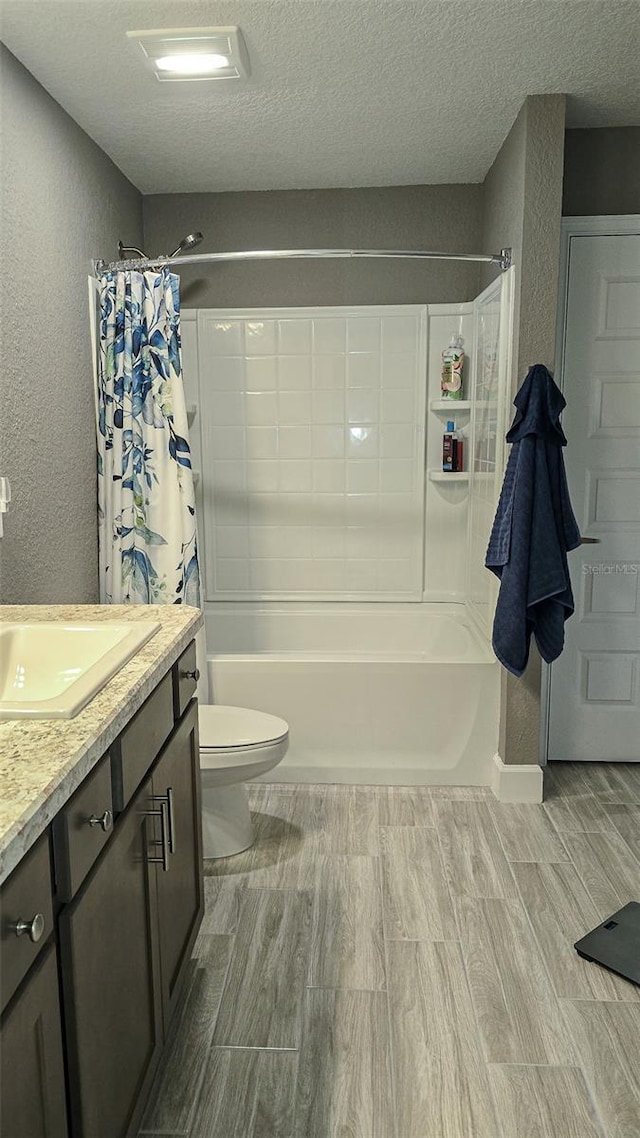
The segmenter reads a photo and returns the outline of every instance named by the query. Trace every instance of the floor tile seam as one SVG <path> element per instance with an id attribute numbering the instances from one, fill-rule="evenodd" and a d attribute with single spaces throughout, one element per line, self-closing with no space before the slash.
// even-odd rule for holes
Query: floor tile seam
<path id="1" fill-rule="evenodd" d="M 391 1008 L 391 975 L 389 965 L 389 940 L 387 940 L 384 898 L 383 897 L 382 914 L 384 967 L 386 984 L 385 991 L 386 998 L 385 1002 L 386 1006 L 387 1025 L 389 1045 L 389 1064 L 392 1102 L 393 1134 L 388 1138 L 404 1138 L 398 1134 L 399 1104 L 399 1089 L 397 1083 L 393 1023 Z"/>
<path id="2" fill-rule="evenodd" d="M 640 1010 L 640 1002 L 637 997 L 623 998 L 615 999 L 609 996 L 601 998 L 594 996 L 590 997 L 582 996 L 558 995 L 558 1000 L 570 1003 L 599 1004 L 606 1004 L 616 1006 L 634 1006 Z"/>
<path id="3" fill-rule="evenodd" d="M 303 1050 L 306 1041 L 305 1022 L 305 1008 L 307 997 L 307 987 L 305 984 L 302 989 L 300 1004 L 301 1008 L 301 1018 L 299 1040 L 299 1046 L 296 1050 L 297 1054 L 297 1059 L 292 1091 L 292 1116 L 293 1134 L 290 1138 L 297 1138 L 300 1128 L 298 1124 L 299 1118 L 299 1089 Z"/>
<path id="4" fill-rule="evenodd" d="M 601 1111 L 595 1087 L 593 1084 L 587 1067 L 586 1058 L 583 1058 L 580 1048 L 576 1045 L 576 1054 L 579 1061 L 579 1065 L 589 1097 L 593 1113 L 602 1134 L 603 1138 L 609 1138 L 610 1132 L 605 1123 L 603 1112 Z M 560 1009 L 568 1034 L 571 1036 L 571 1025 L 563 1005 L 569 1003 L 579 1003 L 583 1001 L 576 1001 L 559 998 L 558 1001 Z"/>
<path id="5" fill-rule="evenodd" d="M 359 992 L 373 994 L 382 994 L 387 993 L 388 987 L 386 983 L 384 987 L 370 988 L 362 987 L 363 986 L 339 985 L 334 984 L 328 985 L 319 985 L 306 983 L 304 987 L 304 991 L 323 991 L 346 992 Z"/>
<path id="6" fill-rule="evenodd" d="M 579 825 L 571 828 L 560 826 L 546 810 L 546 816 L 560 839 L 565 835 L 578 834 L 610 834 L 618 832 L 614 824 L 607 828 L 597 827 L 592 828 L 587 825 Z"/>
<path id="7" fill-rule="evenodd" d="M 640 1119 L 640 1083 L 638 1076 L 637 1067 L 632 1068 L 629 1061 L 629 1055 L 626 1049 L 622 1047 L 615 1027 L 612 1033 L 611 1025 L 609 1023 L 608 1028 L 609 1039 L 614 1038 L 619 1055 L 619 1062 L 638 1105 L 638 1113 Z M 628 1004 L 621 1005 L 617 1004 L 618 1009 L 621 1007 L 629 1008 Z M 614 1003 L 609 1000 L 608 1005 Z"/>
<path id="8" fill-rule="evenodd" d="M 190 1134 L 196 1114 L 197 1107 L 201 1097 L 208 1067 L 214 1046 L 213 1042 L 223 1000 L 225 994 L 230 973 L 236 938 L 236 934 L 212 934 L 216 935 L 228 935 L 231 942 L 225 973 L 217 1008 L 210 1030 L 210 1036 L 202 1066 L 200 1075 L 188 1116 L 188 1125 L 187 1134 Z"/>
<path id="9" fill-rule="evenodd" d="M 552 807 L 559 803 L 566 806 L 568 810 L 572 810 L 576 804 L 584 803 L 587 799 L 589 805 L 592 803 L 596 806 L 602 809 L 606 807 L 607 803 L 603 803 L 592 791 L 588 790 L 580 794 L 562 796 L 541 802 L 545 813 L 551 823 L 558 832 L 609 832 L 600 829 L 592 830 L 586 830 L 581 826 L 574 827 L 573 830 L 565 831 L 554 821 Z"/>
<path id="10" fill-rule="evenodd" d="M 514 874 L 519 901 L 527 924 L 531 930 L 533 941 L 536 947 L 541 966 L 547 979 L 552 996 L 558 1006 L 561 1023 L 565 1026 L 566 1039 L 570 1049 L 577 1054 L 577 1050 L 566 1020 L 560 1005 L 561 998 L 556 989 L 551 971 L 547 963 L 541 941 L 537 934 L 524 897 L 521 891 L 517 878 Z M 554 864 L 567 864 L 563 862 Z"/>
<path id="11" fill-rule="evenodd" d="M 426 944 L 430 945 L 441 944 L 455 944 L 461 946 L 462 943 L 459 937 L 437 937 L 432 938 L 424 937 L 385 937 L 386 941 L 391 944 L 399 944 L 403 943 L 410 944 Z"/>
<path id="12" fill-rule="evenodd" d="M 525 921 L 531 929 L 541 958 L 541 964 L 549 986 L 550 995 L 559 1003 L 548 969 L 540 951 L 540 946 L 532 926 L 527 909 L 520 896 L 516 898 L 495 898 L 509 905 L 514 903 L 518 904 L 525 917 Z M 500 987 L 501 994 L 510 1019 L 514 1019 L 512 1011 L 512 1001 L 508 999 L 499 959 L 494 955 L 495 971 Z M 476 1020 L 479 1024 L 479 1017 L 469 979 L 469 972 L 467 964 L 467 957 L 469 947 L 462 934 L 462 930 L 459 929 L 461 936 L 462 955 L 467 973 L 472 1001 L 476 1015 Z M 516 1018 L 515 1028 L 518 1043 L 521 1044 L 519 1025 Z M 567 1032 L 567 1040 L 571 1050 L 573 1046 L 571 1037 Z M 483 1039 L 483 1051 L 486 1063 L 491 1062 L 486 1056 L 486 1050 Z M 481 901 L 494 900 L 490 898 L 477 898 Z M 563 1016 L 562 1023 L 566 1026 Z"/>
<path id="13" fill-rule="evenodd" d="M 440 827 L 436 825 L 436 838 L 441 867 L 448 894 L 454 925 L 458 933 L 458 939 L 452 939 L 430 943 L 457 944 L 469 1003 L 469 1012 L 474 1022 L 482 1057 L 485 1067 L 488 1092 L 494 1120 L 504 1138 L 504 1131 L 501 1124 L 496 1093 L 493 1088 L 487 1067 L 486 1049 L 484 1037 L 481 1031 L 478 1011 L 472 990 L 468 964 L 463 941 L 461 924 L 459 920 L 457 900 L 453 894 L 449 877 L 446 871 L 441 838 Z M 434 803 L 433 817 L 437 820 L 437 814 Z M 500 977 L 501 990 L 503 989 L 502 978 Z"/>
<path id="14" fill-rule="evenodd" d="M 298 1054 L 300 1051 L 300 1047 L 284 1047 L 238 1044 L 214 1044 L 210 1050 L 210 1055 L 215 1051 L 239 1051 L 262 1052 L 292 1054 Z"/>
<path id="15" fill-rule="evenodd" d="M 640 860 L 628 844 L 621 833 L 616 829 L 613 831 L 599 831 L 595 834 L 590 832 L 576 831 L 558 835 L 564 844 L 572 864 L 597 914 L 600 912 L 599 907 L 590 888 L 587 880 L 581 871 L 581 867 L 579 863 L 571 853 L 564 841 L 565 837 L 570 837 L 574 834 L 582 834 L 592 836 L 610 836 L 614 834 L 620 838 L 635 863 L 637 863 L 639 877 L 640 879 Z M 609 882 L 607 874 L 607 880 L 613 890 L 617 893 L 617 888 L 613 882 Z M 621 907 L 627 902 L 621 901 L 616 901 L 617 908 Z M 603 920 L 607 918 L 608 914 L 604 914 Z M 602 863 L 598 861 L 598 867 L 601 867 Z M 614 862 L 614 872 L 615 870 L 615 860 Z"/>
<path id="16" fill-rule="evenodd" d="M 479 1015 L 472 989 L 470 973 L 465 947 L 462 927 L 458 912 L 459 907 L 457 903 L 460 899 L 454 896 L 448 874 L 445 869 L 445 862 L 442 847 L 440 828 L 436 826 L 438 848 L 444 877 L 447 886 L 454 923 L 458 933 L 458 939 L 452 943 L 460 944 L 460 955 L 471 1009 L 476 1025 L 483 1059 L 486 1066 L 487 1056 L 484 1036 L 480 1029 Z M 496 1119 L 499 1125 L 499 1119 L 496 1100 L 492 1088 L 490 1092 Z M 500 987 L 504 998 L 504 990 L 501 976 L 499 976 Z M 437 817 L 435 810 L 433 814 Z"/>
<path id="17" fill-rule="evenodd" d="M 601 1000 L 586 998 L 560 997 L 561 1001 L 565 1003 L 578 1004 L 603 1004 L 614 1009 L 622 1007 L 635 1007 L 639 1015 L 640 1013 L 640 1003 L 634 1000 L 629 1001 L 625 1001 L 609 999 Z"/>
<path id="18" fill-rule="evenodd" d="M 411 823 L 405 822 L 382 822 L 378 821 L 377 826 L 378 830 L 387 829 L 403 828 L 404 829 L 416 829 L 437 830 L 438 828 L 434 814 L 434 820 L 433 824 L 427 824 L 415 822 Z"/>
<path id="19" fill-rule="evenodd" d="M 301 888 L 290 886 L 271 886 L 264 884 L 257 884 L 255 885 L 247 885 L 243 888 L 245 892 L 259 892 L 263 891 L 271 893 L 279 892 L 283 893 L 300 894 L 314 893 L 316 889 L 308 888 Z"/>
<path id="20" fill-rule="evenodd" d="M 246 1045 L 223 1045 L 215 1042 L 215 1033 L 222 1004 L 226 990 L 232 963 L 233 947 L 229 957 L 223 988 L 217 1014 L 212 1029 L 211 1042 L 208 1055 L 214 1047 L 242 1047 Z M 312 890 L 295 890 L 291 889 L 273 890 L 265 890 L 262 886 L 251 889 L 247 887 L 243 892 L 276 892 L 300 894 L 310 894 Z M 310 950 L 312 932 L 313 912 L 313 897 L 309 907 L 309 924 L 307 940 L 307 954 L 310 960 L 311 955 Z M 296 1022 L 299 1038 L 301 1033 L 301 1021 L 302 1009 L 300 1008 Z M 303 971 L 303 981 L 301 985 L 301 1001 L 305 989 L 304 978 L 308 973 Z M 286 1050 L 296 1050 L 295 1048 L 285 1049 Z M 241 913 L 237 921 L 240 922 Z M 264 1049 L 257 1046 L 255 1049 Z M 234 934 L 234 942 L 236 938 Z"/>
<path id="21" fill-rule="evenodd" d="M 622 832 L 613 821 L 613 831 L 604 831 L 604 833 L 614 833 L 619 836 L 629 851 L 633 860 L 638 864 L 638 869 L 640 874 L 640 857 L 631 846 Z M 620 805 L 628 805 L 626 804 L 617 804 Z"/>
<path id="22" fill-rule="evenodd" d="M 514 1067 L 533 1068 L 545 1070 L 572 1070 L 582 1073 L 582 1068 L 579 1063 L 551 1063 L 527 1062 L 526 1061 L 489 1061 L 486 1065 L 491 1068 L 510 1067 Z"/>
<path id="23" fill-rule="evenodd" d="M 619 798 L 613 798 L 603 797 L 608 793 L 605 791 L 593 791 L 591 792 L 600 804 L 604 806 L 614 806 L 619 805 L 636 806 L 640 806 L 640 796 L 630 791 L 631 797 Z"/>
<path id="24" fill-rule="evenodd" d="M 375 874 L 380 923 L 379 928 L 381 939 L 382 957 L 384 981 L 383 987 L 377 990 L 384 991 L 388 991 L 388 980 L 387 963 L 385 947 L 384 893 L 383 872 L 381 859 L 379 856 L 375 858 Z"/>
<path id="25" fill-rule="evenodd" d="M 517 882 L 512 867 L 512 862 L 508 856 L 505 844 L 502 839 L 495 817 L 493 808 L 494 804 L 490 804 L 489 814 L 490 822 L 497 839 L 499 848 L 501 851 L 509 871 L 511 879 L 515 886 L 516 894 L 518 893 L 517 886 Z M 501 898 L 505 900 L 509 900 L 509 898 Z"/>

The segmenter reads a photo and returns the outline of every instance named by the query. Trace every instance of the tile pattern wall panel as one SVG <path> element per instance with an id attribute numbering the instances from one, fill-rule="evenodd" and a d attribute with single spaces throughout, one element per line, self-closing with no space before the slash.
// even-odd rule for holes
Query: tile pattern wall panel
<path id="1" fill-rule="evenodd" d="M 357 599 L 420 599 L 424 529 L 424 433 L 426 370 L 426 306 L 334 309 L 288 309 L 242 312 L 202 310 L 198 313 L 200 397 L 206 599 L 351 597 Z"/>

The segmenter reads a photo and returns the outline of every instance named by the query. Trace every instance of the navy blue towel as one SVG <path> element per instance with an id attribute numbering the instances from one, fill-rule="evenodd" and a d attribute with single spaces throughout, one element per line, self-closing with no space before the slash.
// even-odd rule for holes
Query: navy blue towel
<path id="1" fill-rule="evenodd" d="M 550 662 L 560 656 L 564 643 L 564 622 L 575 611 L 566 553 L 580 545 L 581 537 L 570 501 L 562 453 L 567 441 L 558 420 L 566 401 L 547 369 L 539 364 L 531 367 L 515 398 L 516 414 L 506 438 L 512 446 L 484 564 L 501 579 L 494 621 L 492 643 L 497 659 L 514 675 L 521 676 L 526 668 L 532 632 L 543 660 Z"/>

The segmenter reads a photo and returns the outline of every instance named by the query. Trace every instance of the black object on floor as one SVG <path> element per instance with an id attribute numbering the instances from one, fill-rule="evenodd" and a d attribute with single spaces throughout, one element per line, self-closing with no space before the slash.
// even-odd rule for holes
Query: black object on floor
<path id="1" fill-rule="evenodd" d="M 574 946 L 580 956 L 589 961 L 598 963 L 640 986 L 640 902 L 630 902 L 577 942 Z"/>

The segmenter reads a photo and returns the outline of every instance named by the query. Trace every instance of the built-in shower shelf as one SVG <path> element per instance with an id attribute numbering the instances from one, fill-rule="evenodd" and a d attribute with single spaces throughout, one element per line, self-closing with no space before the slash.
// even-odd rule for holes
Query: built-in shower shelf
<path id="1" fill-rule="evenodd" d="M 466 400 L 439 399 L 430 401 L 430 410 L 436 412 L 452 411 L 456 410 L 461 411 L 470 411 L 471 407 L 471 400 Z"/>
<path id="2" fill-rule="evenodd" d="M 459 472 L 450 472 L 439 469 L 432 469 L 428 471 L 430 481 L 437 482 L 466 482 L 469 478 L 469 473 L 465 471 Z"/>
<path id="3" fill-rule="evenodd" d="M 197 404 L 187 404 L 186 410 L 187 412 L 187 421 L 189 426 L 192 424 L 197 414 Z"/>

